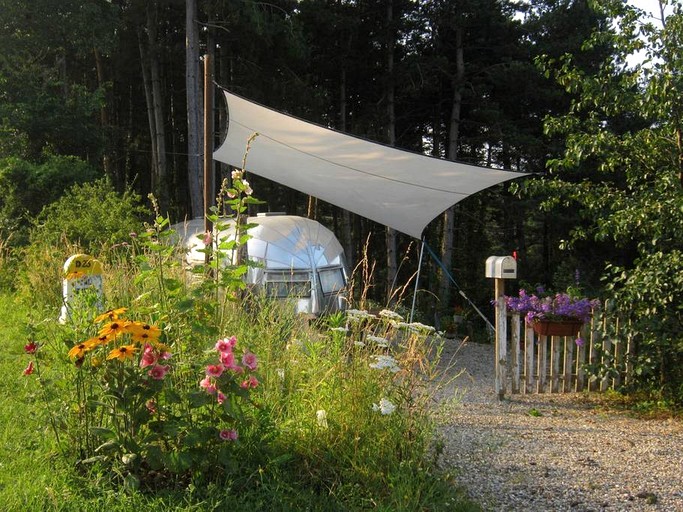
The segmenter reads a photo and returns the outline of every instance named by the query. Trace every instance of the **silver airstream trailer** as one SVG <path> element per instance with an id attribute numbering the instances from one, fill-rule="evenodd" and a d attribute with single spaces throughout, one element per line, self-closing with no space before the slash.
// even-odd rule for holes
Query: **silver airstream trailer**
<path id="1" fill-rule="evenodd" d="M 271 297 L 296 301 L 296 312 L 317 315 L 346 309 L 344 293 L 348 275 L 342 246 L 331 231 L 316 221 L 298 216 L 268 213 L 248 218 L 248 223 L 256 225 L 247 231 L 251 238 L 247 241 L 247 256 L 258 265 L 249 268 L 245 279 L 249 286 Z M 203 250 L 204 219 L 195 219 L 173 226 L 187 252 L 185 258 L 186 263 L 192 266 L 203 264 L 206 258 Z M 229 237 L 234 231 L 229 230 L 218 233 L 218 237 Z"/>

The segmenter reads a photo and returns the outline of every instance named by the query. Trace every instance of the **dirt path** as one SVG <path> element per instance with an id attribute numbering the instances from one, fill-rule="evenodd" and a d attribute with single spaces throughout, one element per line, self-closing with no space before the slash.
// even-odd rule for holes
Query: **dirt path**
<path id="1" fill-rule="evenodd" d="M 439 391 L 441 432 L 444 442 L 443 465 L 457 470 L 457 481 L 468 489 L 469 494 L 488 511 L 683 511 L 683 422 L 671 420 L 640 420 L 618 412 L 607 412 L 593 403 L 584 394 L 540 395 L 513 395 L 500 402 L 493 391 L 493 346 L 472 344 L 448 341 L 441 360 L 445 378 Z"/>

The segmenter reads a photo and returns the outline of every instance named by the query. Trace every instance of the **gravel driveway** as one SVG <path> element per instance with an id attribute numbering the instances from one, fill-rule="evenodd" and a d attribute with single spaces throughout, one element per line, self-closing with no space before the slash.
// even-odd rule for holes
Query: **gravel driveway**
<path id="1" fill-rule="evenodd" d="M 632 418 L 626 413 L 607 411 L 596 406 L 583 394 L 508 395 L 504 401 L 497 400 L 493 388 L 493 346 L 447 341 L 441 361 L 444 379 L 438 390 L 440 428 L 444 443 L 443 465 L 457 470 L 456 479 L 486 511 L 683 511 L 683 422 L 674 420 L 645 420 Z"/>

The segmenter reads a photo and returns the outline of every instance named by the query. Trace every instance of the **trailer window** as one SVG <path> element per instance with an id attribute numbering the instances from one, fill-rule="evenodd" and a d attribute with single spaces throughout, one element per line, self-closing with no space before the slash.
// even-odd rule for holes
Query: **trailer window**
<path id="1" fill-rule="evenodd" d="M 327 269 L 319 271 L 319 280 L 324 294 L 329 294 L 339 292 L 344 286 L 344 276 L 341 268 L 337 268 L 333 269 Z"/>
<path id="2" fill-rule="evenodd" d="M 265 291 L 268 296 L 277 298 L 296 297 L 311 297 L 311 285 L 308 272 L 267 272 L 265 276 Z"/>

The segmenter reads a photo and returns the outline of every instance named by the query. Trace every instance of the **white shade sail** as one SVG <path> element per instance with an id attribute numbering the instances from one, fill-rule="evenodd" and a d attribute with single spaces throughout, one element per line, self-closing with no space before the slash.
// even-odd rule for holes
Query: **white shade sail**
<path id="1" fill-rule="evenodd" d="M 486 168 L 435 158 L 390 147 L 338 132 L 267 108 L 224 91 L 228 107 L 228 130 L 224 142 L 214 153 L 215 160 L 240 168 L 243 162 L 247 141 L 254 133 L 258 133 L 247 156 L 246 170 L 320 199 L 419 239 L 425 227 L 444 210 L 470 195 L 489 187 L 525 175 L 521 173 Z"/>

